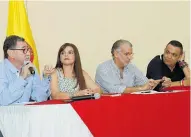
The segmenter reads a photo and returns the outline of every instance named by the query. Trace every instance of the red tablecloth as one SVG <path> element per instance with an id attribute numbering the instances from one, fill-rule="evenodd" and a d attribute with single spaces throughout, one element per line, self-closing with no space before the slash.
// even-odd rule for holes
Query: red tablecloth
<path id="1" fill-rule="evenodd" d="M 129 94 L 123 95 L 119 97 L 103 97 L 98 100 L 90 100 L 71 103 L 74 108 L 88 127 L 92 133 L 96 137 L 157 137 L 190 137 L 190 91 L 186 91 L 184 92 L 172 93 L 150 94 L 146 94 L 142 95 L 138 94 Z"/>
<path id="2" fill-rule="evenodd" d="M 158 137 L 190 137 L 190 87 L 175 87 L 170 90 L 182 90 L 182 92 L 172 93 L 145 94 L 124 94 L 121 96 L 116 97 L 104 96 L 97 100 L 87 100 L 75 102 L 71 103 L 71 104 L 75 110 L 79 115 L 84 122 L 95 137 Z M 45 104 L 61 104 L 65 103 L 61 100 L 52 100 L 38 103 L 36 103 L 40 105 Z"/>

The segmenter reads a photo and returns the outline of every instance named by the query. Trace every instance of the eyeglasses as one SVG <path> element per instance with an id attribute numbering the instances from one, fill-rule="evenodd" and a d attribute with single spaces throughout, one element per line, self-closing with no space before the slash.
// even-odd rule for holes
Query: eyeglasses
<path id="1" fill-rule="evenodd" d="M 19 49 L 16 48 L 14 49 L 8 49 L 11 50 L 22 50 L 25 55 L 29 50 L 30 52 L 30 48 L 17 48 Z"/>

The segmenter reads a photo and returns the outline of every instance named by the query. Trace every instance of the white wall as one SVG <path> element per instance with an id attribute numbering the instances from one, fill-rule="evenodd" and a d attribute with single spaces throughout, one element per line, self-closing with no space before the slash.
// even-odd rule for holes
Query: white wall
<path id="1" fill-rule="evenodd" d="M 189 61 L 190 47 L 190 37 L 189 33 L 190 27 L 190 11 L 189 13 L 190 8 L 189 1 L 174 1 L 165 2 L 159 1 L 157 2 L 147 1 L 99 2 L 72 2 L 60 1 L 56 2 L 50 1 L 49 2 L 27 1 L 27 7 L 29 20 L 33 33 L 39 56 L 40 67 L 42 68 L 44 64 L 51 64 L 55 65 L 58 50 L 61 45 L 66 42 L 74 43 L 79 49 L 84 70 L 85 70 L 94 78 L 96 68 L 99 63 L 111 58 L 110 50 L 113 43 L 117 40 L 121 38 L 129 40 L 134 46 L 134 53 L 135 53 L 133 62 L 145 73 L 148 62 L 157 54 L 162 54 L 167 43 L 171 40 L 179 40 L 184 46 L 186 53 L 186 60 Z M 3 48 L 3 43 L 6 33 L 8 2 L 6 1 L 0 1 L 0 42 Z M 0 54 L 0 61 L 3 57 L 3 51 L 1 47 Z"/>

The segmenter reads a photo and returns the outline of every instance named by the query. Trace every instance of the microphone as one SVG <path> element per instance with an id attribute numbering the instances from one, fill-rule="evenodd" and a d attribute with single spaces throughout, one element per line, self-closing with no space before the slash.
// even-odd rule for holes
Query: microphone
<path id="1" fill-rule="evenodd" d="M 100 98 L 100 94 L 98 93 L 96 93 L 94 94 L 81 96 L 76 96 L 71 98 L 72 101 L 78 101 L 82 100 L 95 99 L 99 99 Z"/>
<path id="2" fill-rule="evenodd" d="M 35 73 L 35 71 L 33 67 L 30 67 L 28 68 L 31 74 L 34 75 Z"/>
<path id="3" fill-rule="evenodd" d="M 35 73 L 35 71 L 33 67 L 30 67 L 28 68 L 31 74 L 34 75 Z M 24 65 L 28 65 L 30 62 L 30 61 L 28 61 L 24 63 L 26 64 Z"/>

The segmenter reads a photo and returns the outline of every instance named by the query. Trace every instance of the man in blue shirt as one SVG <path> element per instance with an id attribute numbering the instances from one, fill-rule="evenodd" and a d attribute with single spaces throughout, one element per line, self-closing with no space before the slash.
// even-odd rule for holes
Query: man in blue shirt
<path id="1" fill-rule="evenodd" d="M 39 76 L 35 70 L 35 74 L 31 74 L 30 70 L 28 69 L 31 67 L 35 68 L 34 67 L 32 63 L 29 63 L 25 64 L 26 56 L 26 55 L 29 51 L 28 45 L 27 44 L 24 39 L 18 36 L 13 35 L 8 37 L 7 37 L 4 42 L 3 48 L 4 52 L 4 59 L 0 64 L 0 106 L 3 105 L 8 105 L 16 103 L 28 102 L 29 100 L 33 100 L 38 102 L 48 100 L 46 99 L 50 96 L 49 85 L 49 79 L 47 78 L 41 81 Z"/>
<path id="2" fill-rule="evenodd" d="M 101 87 L 104 93 L 130 93 L 140 91 L 144 91 L 153 89 L 160 81 L 160 78 L 159 80 L 147 79 L 139 69 L 134 65 L 131 62 L 133 55 L 133 50 L 132 45 L 129 41 L 125 40 L 117 40 L 113 45 L 111 51 L 113 59 L 106 61 L 102 63 L 97 67 L 95 80 L 96 78 L 96 83 Z"/>

